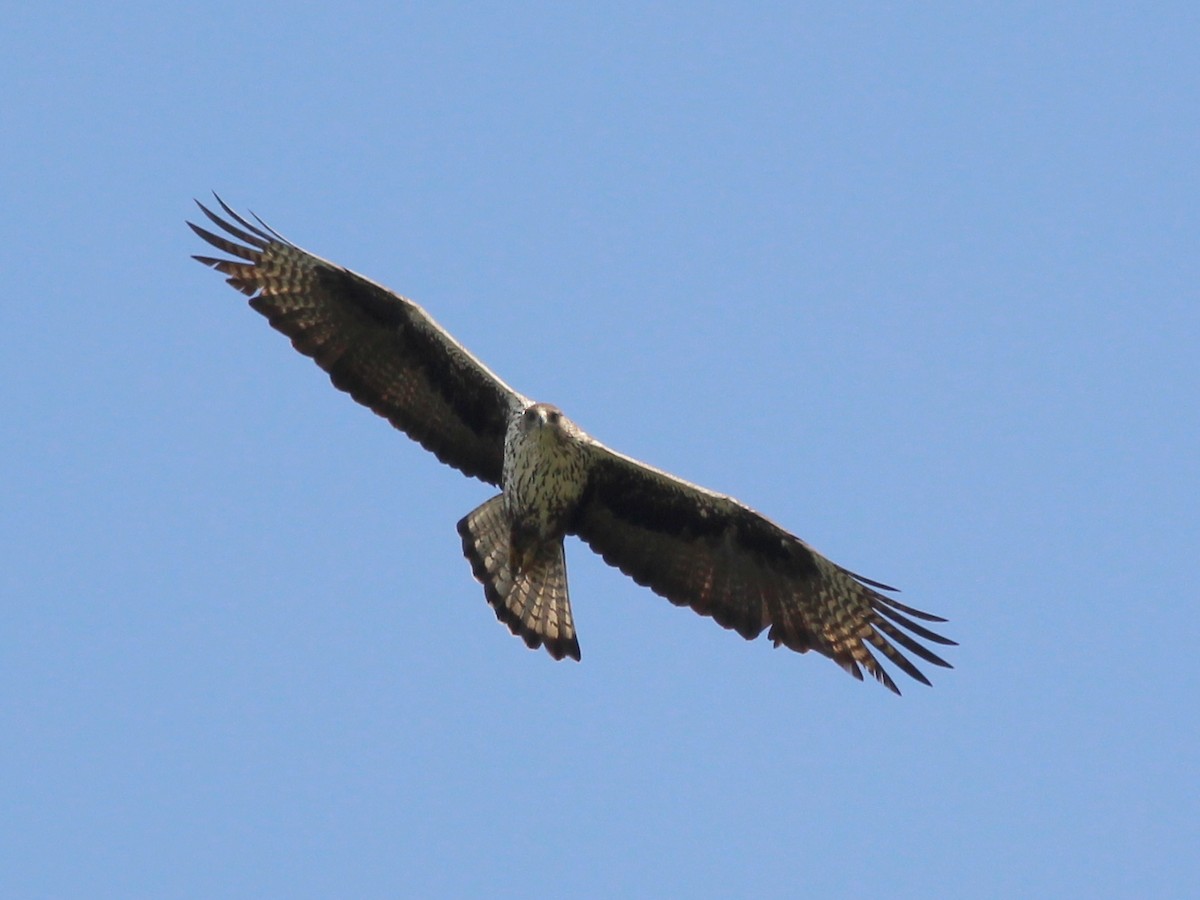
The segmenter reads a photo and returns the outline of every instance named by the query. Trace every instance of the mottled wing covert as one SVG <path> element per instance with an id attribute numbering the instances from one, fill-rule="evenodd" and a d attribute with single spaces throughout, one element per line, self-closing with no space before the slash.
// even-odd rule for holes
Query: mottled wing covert
<path id="1" fill-rule="evenodd" d="M 310 254 L 275 233 L 260 220 L 256 226 L 217 199 L 231 223 L 198 204 L 206 216 L 228 236 L 222 236 L 190 223 L 197 235 L 233 259 L 194 257 L 226 275 L 229 284 L 250 297 L 250 305 L 328 373 L 332 383 L 409 435 L 445 463 L 498 486 L 501 482 L 504 435 L 510 415 L 530 402 L 507 386 L 445 331 L 419 305 L 347 269 Z"/>
<path id="2" fill-rule="evenodd" d="M 940 667 L 950 665 L 914 639 L 913 635 L 938 645 L 955 643 L 912 620 L 946 621 L 900 604 L 879 591 L 893 589 L 857 576 L 820 555 L 801 540 L 732 498 L 702 489 L 593 442 L 588 487 L 572 530 L 613 566 L 675 604 L 688 607 L 751 640 L 769 627 L 768 638 L 801 653 L 813 649 L 831 658 L 860 680 L 863 668 L 897 694 L 899 690 L 870 647 L 917 681 L 930 684 L 900 649 Z"/>

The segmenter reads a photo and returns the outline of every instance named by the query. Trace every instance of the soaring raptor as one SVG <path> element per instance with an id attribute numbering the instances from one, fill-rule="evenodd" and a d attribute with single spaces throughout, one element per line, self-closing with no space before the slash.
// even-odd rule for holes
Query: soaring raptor
<path id="1" fill-rule="evenodd" d="M 445 463 L 502 489 L 457 523 L 465 554 L 498 618 L 532 649 L 543 645 L 554 659 L 581 658 L 568 595 L 563 537 L 576 534 L 609 563 L 678 606 L 686 606 L 751 640 L 765 629 L 776 646 L 825 654 L 861 681 L 863 668 L 894 692 L 900 692 L 876 654 L 925 685 L 930 682 L 901 650 L 942 668 L 950 665 L 913 637 L 944 646 L 955 643 L 915 621 L 944 622 L 942 618 L 910 608 L 881 592 L 895 589 L 859 576 L 820 555 L 803 541 L 736 500 L 682 480 L 612 450 L 588 435 L 553 405 L 533 402 L 510 388 L 444 330 L 417 304 L 358 274 L 296 247 L 259 220 L 249 222 L 217 197 L 228 220 L 197 204 L 224 236 L 189 223 L 196 234 L 232 259 L 194 257 L 222 273 L 276 329 L 328 373 L 333 384 L 410 436 Z"/>

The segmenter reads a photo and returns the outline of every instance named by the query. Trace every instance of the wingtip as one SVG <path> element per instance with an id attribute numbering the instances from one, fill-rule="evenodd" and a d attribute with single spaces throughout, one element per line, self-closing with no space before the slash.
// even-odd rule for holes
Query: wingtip
<path id="1" fill-rule="evenodd" d="M 213 215 L 212 211 L 201 201 L 197 198 L 193 197 L 193 201 L 198 208 L 209 218 L 212 219 Z M 219 196 L 213 191 L 213 195 L 216 199 L 218 203 L 222 202 Z"/>

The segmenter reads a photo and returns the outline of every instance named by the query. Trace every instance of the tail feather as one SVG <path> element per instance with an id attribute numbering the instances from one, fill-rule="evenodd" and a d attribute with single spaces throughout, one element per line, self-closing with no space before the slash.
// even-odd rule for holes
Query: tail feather
<path id="1" fill-rule="evenodd" d="M 580 651 L 574 628 L 567 585 L 564 552 L 561 540 L 537 549 L 532 559 L 517 573 L 510 566 L 511 527 L 501 495 L 493 498 L 471 512 L 458 523 L 465 556 L 470 561 L 475 578 L 483 584 L 486 597 L 499 619 L 532 649 L 543 645 L 554 659 L 569 657 L 579 661 Z"/>

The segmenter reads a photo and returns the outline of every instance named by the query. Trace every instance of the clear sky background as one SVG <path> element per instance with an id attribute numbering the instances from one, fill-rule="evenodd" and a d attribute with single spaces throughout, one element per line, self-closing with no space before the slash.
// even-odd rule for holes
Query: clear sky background
<path id="1" fill-rule="evenodd" d="M 3 272 L 0 430 L 0 895 L 13 897 L 632 896 L 1185 896 L 1200 883 L 1200 580 L 1200 175 L 1200 16 L 1194 3 L 879 4 L 331 5 L 29 4 L 8 10 L 0 39 L 0 268 Z M 584 662 L 563 664 L 528 650 L 495 620 L 461 553 L 454 522 L 489 495 L 343 395 L 190 254 L 204 249 L 183 223 L 213 188 L 303 245 L 410 295 L 519 391 L 556 404 L 610 446 L 750 503 L 849 568 L 903 587 L 902 601 L 948 616 L 953 671 L 932 670 L 933 688 L 902 680 L 903 698 L 848 677 L 828 660 L 751 643 L 638 587 L 572 540 L 567 555 Z"/>

